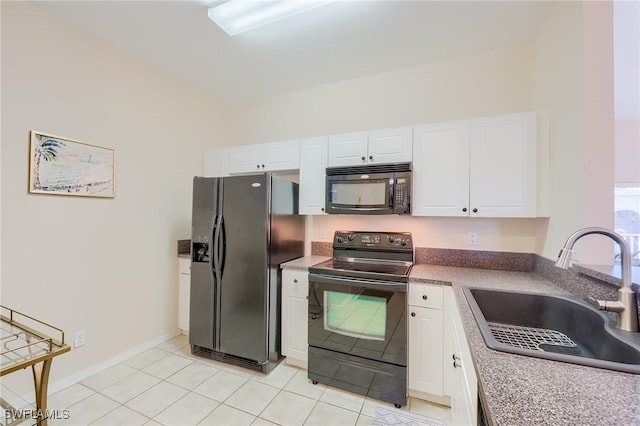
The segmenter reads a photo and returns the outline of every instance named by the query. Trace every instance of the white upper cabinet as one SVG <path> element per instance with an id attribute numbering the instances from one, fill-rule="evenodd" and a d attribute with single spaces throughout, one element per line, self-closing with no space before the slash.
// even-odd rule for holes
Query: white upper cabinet
<path id="1" fill-rule="evenodd" d="M 328 152 L 328 137 L 318 137 L 300 140 L 299 199 L 299 214 L 308 215 L 315 215 L 324 214 L 325 204 L 325 189 L 326 181 L 325 176 L 327 164 Z"/>
<path id="2" fill-rule="evenodd" d="M 525 113 L 471 120 L 470 169 L 470 207 L 472 216 L 495 217 L 536 217 L 536 118 L 534 113 Z"/>
<path id="3" fill-rule="evenodd" d="M 367 164 L 367 132 L 360 132 L 341 135 L 335 135 L 329 136 L 328 162 L 328 166 L 333 167 Z"/>
<path id="4" fill-rule="evenodd" d="M 412 209 L 413 215 L 428 216 L 469 216 L 469 122 L 465 120 L 418 126 L 414 128 L 413 161 L 413 189 Z"/>
<path id="5" fill-rule="evenodd" d="M 265 169 L 262 159 L 262 145 L 244 145 L 240 146 L 229 147 L 229 173 L 238 173 L 259 172 Z"/>
<path id="6" fill-rule="evenodd" d="M 521 113 L 500 116 L 419 126 L 414 128 L 413 197 L 413 215 L 425 216 L 517 217 L 534 217 L 545 215 L 541 205 L 547 194 L 540 182 L 544 182 L 545 165 L 548 159 L 539 157 L 538 152 L 547 152 L 539 147 L 548 144 L 548 139 L 538 136 L 536 113 Z"/>
<path id="7" fill-rule="evenodd" d="M 358 165 L 406 162 L 412 161 L 412 127 L 407 127 L 398 128 L 329 136 L 328 163 L 329 167 L 351 166 Z"/>
<path id="8" fill-rule="evenodd" d="M 299 140 L 288 141 L 276 142 L 263 144 L 247 145 L 229 147 L 229 173 L 233 174 L 271 171 L 288 170 L 294 170 L 299 168 Z"/>
<path id="9" fill-rule="evenodd" d="M 299 169 L 299 161 L 300 155 L 299 140 L 290 140 L 263 144 L 262 156 L 262 160 L 265 166 L 265 171 L 290 170 L 295 170 Z"/>
<path id="10" fill-rule="evenodd" d="M 413 136 L 411 127 L 393 128 L 392 129 L 380 130 L 369 132 L 368 139 L 368 151 L 367 160 L 369 164 L 397 163 L 408 162 L 412 162 L 412 148 Z"/>

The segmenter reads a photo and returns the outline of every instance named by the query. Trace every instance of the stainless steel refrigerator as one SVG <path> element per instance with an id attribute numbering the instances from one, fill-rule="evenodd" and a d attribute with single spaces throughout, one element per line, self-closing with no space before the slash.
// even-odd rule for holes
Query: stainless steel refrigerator
<path id="1" fill-rule="evenodd" d="M 281 263 L 304 256 L 304 217 L 298 215 L 298 185 L 268 173 L 258 175 L 215 178 L 195 177 L 193 184 L 190 315 L 189 340 L 193 354 L 242 366 L 267 373 L 281 360 L 280 327 Z"/>

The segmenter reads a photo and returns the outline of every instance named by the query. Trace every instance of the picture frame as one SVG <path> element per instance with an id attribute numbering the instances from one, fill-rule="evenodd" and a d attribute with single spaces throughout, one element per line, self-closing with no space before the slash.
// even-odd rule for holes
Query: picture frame
<path id="1" fill-rule="evenodd" d="M 116 163 L 115 150 L 86 143 L 68 138 L 31 130 L 30 136 L 29 187 L 29 193 L 106 198 L 115 198 L 115 169 Z"/>

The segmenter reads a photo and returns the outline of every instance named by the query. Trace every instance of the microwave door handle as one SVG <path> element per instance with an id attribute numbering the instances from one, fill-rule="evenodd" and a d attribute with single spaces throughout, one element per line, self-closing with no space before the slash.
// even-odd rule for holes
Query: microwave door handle
<path id="1" fill-rule="evenodd" d="M 388 203 L 388 208 L 392 211 L 394 211 L 394 186 L 395 188 L 394 182 L 394 178 L 393 176 L 389 178 L 388 183 L 388 194 L 389 198 Z"/>

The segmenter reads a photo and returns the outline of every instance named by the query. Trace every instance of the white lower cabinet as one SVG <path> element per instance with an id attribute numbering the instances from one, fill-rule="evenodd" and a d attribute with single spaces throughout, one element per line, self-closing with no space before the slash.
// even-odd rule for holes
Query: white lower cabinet
<path id="1" fill-rule="evenodd" d="M 410 283 L 408 301 L 409 325 L 408 348 L 408 387 L 410 395 L 443 404 L 449 403 L 444 391 L 443 356 L 444 325 L 443 304 L 443 287 L 434 285 L 414 283 Z"/>
<path id="2" fill-rule="evenodd" d="M 281 323 L 281 354 L 286 356 L 285 363 L 307 369 L 308 349 L 308 324 L 307 320 L 308 314 L 308 271 L 288 269 L 282 270 L 282 300 Z"/>
<path id="3" fill-rule="evenodd" d="M 478 391 L 477 378 L 461 320 L 451 289 L 448 290 L 444 297 L 451 306 L 451 313 L 447 327 L 451 335 L 452 350 L 450 354 L 445 356 L 445 375 L 449 377 L 451 395 L 452 425 L 476 425 L 478 414 Z"/>
<path id="4" fill-rule="evenodd" d="M 178 299 L 178 327 L 184 334 L 188 334 L 189 330 L 190 291 L 190 264 L 191 266 L 190 258 L 178 258 L 179 266 Z"/>

